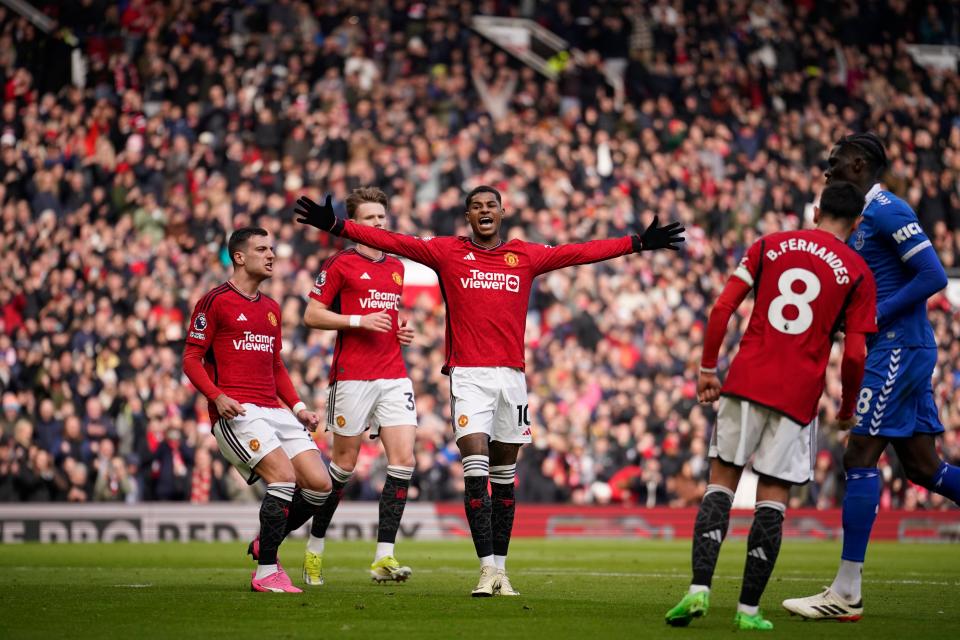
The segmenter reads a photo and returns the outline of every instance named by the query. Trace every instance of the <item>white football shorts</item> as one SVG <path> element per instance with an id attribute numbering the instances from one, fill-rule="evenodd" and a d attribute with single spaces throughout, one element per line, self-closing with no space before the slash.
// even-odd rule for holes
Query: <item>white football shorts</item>
<path id="1" fill-rule="evenodd" d="M 249 403 L 242 403 L 247 412 L 230 420 L 221 418 L 212 428 L 222 454 L 252 485 L 258 478 L 254 468 L 265 456 L 278 447 L 282 447 L 290 460 L 305 451 L 317 448 L 310 433 L 287 408 L 267 408 Z"/>
<path id="2" fill-rule="evenodd" d="M 357 380 L 336 381 L 329 387 L 327 404 L 326 429 L 336 434 L 344 436 L 359 436 L 369 428 L 371 438 L 377 437 L 381 428 L 387 428 L 395 426 L 417 425 L 416 406 L 412 383 L 408 377 L 395 379 Z"/>
<path id="3" fill-rule="evenodd" d="M 493 441 L 508 443 L 523 444 L 531 442 L 531 429 L 528 411 L 528 400 L 525 373 L 517 369 L 506 367 L 455 367 L 450 371 L 451 411 L 456 440 L 474 433 L 484 433 Z"/>
<path id="4" fill-rule="evenodd" d="M 815 455 L 817 431 L 817 418 L 807 425 L 799 424 L 771 409 L 738 398 L 721 397 L 716 424 L 710 443 L 709 456 L 737 466 L 745 466 L 752 456 L 752 468 L 756 473 L 797 484 L 802 484 L 811 480 Z"/>

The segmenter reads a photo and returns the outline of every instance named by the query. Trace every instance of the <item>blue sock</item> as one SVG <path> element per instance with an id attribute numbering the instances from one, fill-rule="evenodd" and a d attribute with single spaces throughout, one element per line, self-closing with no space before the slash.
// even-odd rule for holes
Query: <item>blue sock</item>
<path id="1" fill-rule="evenodd" d="M 880 499 L 882 482 L 877 468 L 851 468 L 846 471 L 846 492 L 843 502 L 842 521 L 844 535 L 843 539 L 842 560 L 864 563 L 865 554 L 873 524 L 875 520 Z"/>
<path id="2" fill-rule="evenodd" d="M 933 490 L 960 505 L 960 467 L 951 465 L 944 461 L 942 462 L 933 479 Z"/>

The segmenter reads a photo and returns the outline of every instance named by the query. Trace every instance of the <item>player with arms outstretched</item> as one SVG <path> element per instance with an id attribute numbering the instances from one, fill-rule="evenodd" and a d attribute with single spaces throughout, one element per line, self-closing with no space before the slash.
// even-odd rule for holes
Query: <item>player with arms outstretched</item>
<path id="1" fill-rule="evenodd" d="M 783 522 L 791 486 L 811 480 L 816 443 L 817 414 L 834 333 L 842 326 L 845 332 L 842 368 L 843 395 L 838 420 L 851 422 L 866 357 L 866 334 L 875 332 L 875 282 L 863 259 L 845 244 L 860 215 L 862 193 L 851 183 L 838 183 L 825 188 L 815 218 L 817 229 L 781 232 L 765 236 L 752 245 L 724 289 L 709 317 L 698 385 L 699 400 L 706 403 L 721 400 L 710 446 L 710 480 L 695 521 L 692 554 L 693 579 L 687 595 L 666 614 L 666 623 L 682 627 L 708 612 L 711 583 L 721 545 L 728 530 L 730 509 L 743 468 L 752 457 L 752 468 L 759 476 L 754 520 L 748 536 L 748 549 L 741 592 L 733 624 L 740 629 L 772 630 L 773 626 L 761 613 L 758 604 L 774 567 L 780 549 Z M 730 317 L 752 289 L 756 297 L 748 326 L 722 387 L 717 374 L 717 359 Z"/>
<path id="2" fill-rule="evenodd" d="M 297 203 L 298 221 L 377 249 L 401 255 L 426 265 L 437 272 L 446 306 L 446 362 L 442 371 L 450 375 L 451 407 L 453 425 L 464 468 L 466 514 L 481 567 L 481 576 L 472 596 L 516 595 L 504 568 L 515 514 L 514 485 L 519 448 L 531 440 L 523 344 L 526 315 L 533 278 L 543 273 L 572 265 L 592 263 L 644 250 L 678 248 L 683 227 L 678 223 L 659 228 L 656 219 L 643 234 L 553 247 L 517 240 L 504 242 L 499 235 L 504 212 L 500 192 L 489 186 L 479 186 L 467 194 L 465 216 L 472 229 L 472 237 L 417 238 L 337 219 L 329 196 L 322 206 L 302 197 Z"/>
<path id="3" fill-rule="evenodd" d="M 319 451 L 308 432 L 315 429 L 320 420 L 299 398 L 280 356 L 282 343 L 280 305 L 259 291 L 260 284 L 272 276 L 275 257 L 270 234 L 262 228 L 246 227 L 234 231 L 227 244 L 234 267 L 233 278 L 202 296 L 192 314 L 183 357 L 183 370 L 193 385 L 208 399 L 210 418 L 221 453 L 251 484 L 261 477 L 268 487 L 260 509 L 260 533 L 258 567 L 250 582 L 252 591 L 300 593 L 277 562 L 277 550 L 285 535 L 288 514 L 322 505 L 331 491 L 331 483 Z M 296 487 L 304 501 L 293 502 Z"/>
<path id="4" fill-rule="evenodd" d="M 400 349 L 401 344 L 410 344 L 414 332 L 399 323 L 399 306 L 403 290 L 404 265 L 399 259 L 363 245 L 334 254 L 325 261 L 310 293 L 303 321 L 310 328 L 338 330 L 337 340 L 330 370 L 326 428 L 334 433 L 332 459 L 329 469 L 333 484 L 332 495 L 314 516 L 304 562 L 304 581 L 310 585 L 324 584 L 321 571 L 326 531 L 357 462 L 364 432 L 369 429 L 371 439 L 379 436 L 386 454 L 388 465 L 379 505 L 378 543 L 370 572 L 376 582 L 408 580 L 412 572 L 409 567 L 401 566 L 394 556 L 394 546 L 415 464 L 414 453 L 417 419 L 414 393 Z M 357 224 L 383 229 L 386 222 L 387 195 L 378 188 L 367 187 L 354 190 L 346 200 L 347 214 Z M 303 523 L 291 522 L 289 528 L 297 528 Z"/>
<path id="5" fill-rule="evenodd" d="M 866 193 L 862 221 L 849 243 L 863 257 L 877 279 L 879 332 L 869 341 L 865 376 L 857 402 L 858 420 L 849 437 L 843 461 L 846 474 L 846 491 L 843 503 L 843 546 L 839 570 L 831 586 L 816 596 L 785 600 L 782 604 L 789 612 L 813 619 L 859 620 L 863 612 L 861 588 L 863 561 L 882 492 L 882 480 L 876 465 L 887 444 L 892 444 L 909 480 L 956 502 L 960 501 L 960 469 L 941 460 L 936 450 L 936 436 L 944 431 L 933 399 L 932 376 L 937 360 L 937 347 L 926 311 L 927 299 L 946 286 L 947 277 L 935 251 L 909 205 L 889 191 L 883 190 L 879 182 L 888 163 L 882 141 L 873 133 L 860 133 L 843 137 L 831 151 L 825 176 L 828 185 L 841 180 L 853 182 Z"/>

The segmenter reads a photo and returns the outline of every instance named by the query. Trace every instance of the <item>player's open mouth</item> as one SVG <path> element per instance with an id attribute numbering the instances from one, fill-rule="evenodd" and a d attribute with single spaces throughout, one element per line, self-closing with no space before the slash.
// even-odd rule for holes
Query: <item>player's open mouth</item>
<path id="1" fill-rule="evenodd" d="M 493 225 L 494 221 L 492 216 L 481 216 L 478 220 L 478 226 L 488 226 Z"/>

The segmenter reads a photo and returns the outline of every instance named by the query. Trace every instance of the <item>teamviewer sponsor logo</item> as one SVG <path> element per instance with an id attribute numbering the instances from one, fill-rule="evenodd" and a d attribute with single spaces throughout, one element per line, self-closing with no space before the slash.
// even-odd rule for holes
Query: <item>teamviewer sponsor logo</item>
<path id="1" fill-rule="evenodd" d="M 383 292 L 373 289 L 368 289 L 368 297 L 360 300 L 360 305 L 362 309 L 373 309 L 386 310 L 390 309 L 399 310 L 400 294 Z"/>
<path id="2" fill-rule="evenodd" d="M 493 272 L 486 272 L 474 269 L 470 269 L 470 277 L 465 277 L 459 278 L 464 289 L 480 289 L 503 290 L 510 292 L 519 292 L 520 288 L 520 279 L 518 275 Z"/>
<path id="3" fill-rule="evenodd" d="M 233 340 L 233 345 L 237 351 L 260 351 L 274 353 L 274 348 L 275 336 L 270 336 L 246 331 L 243 338 Z"/>

